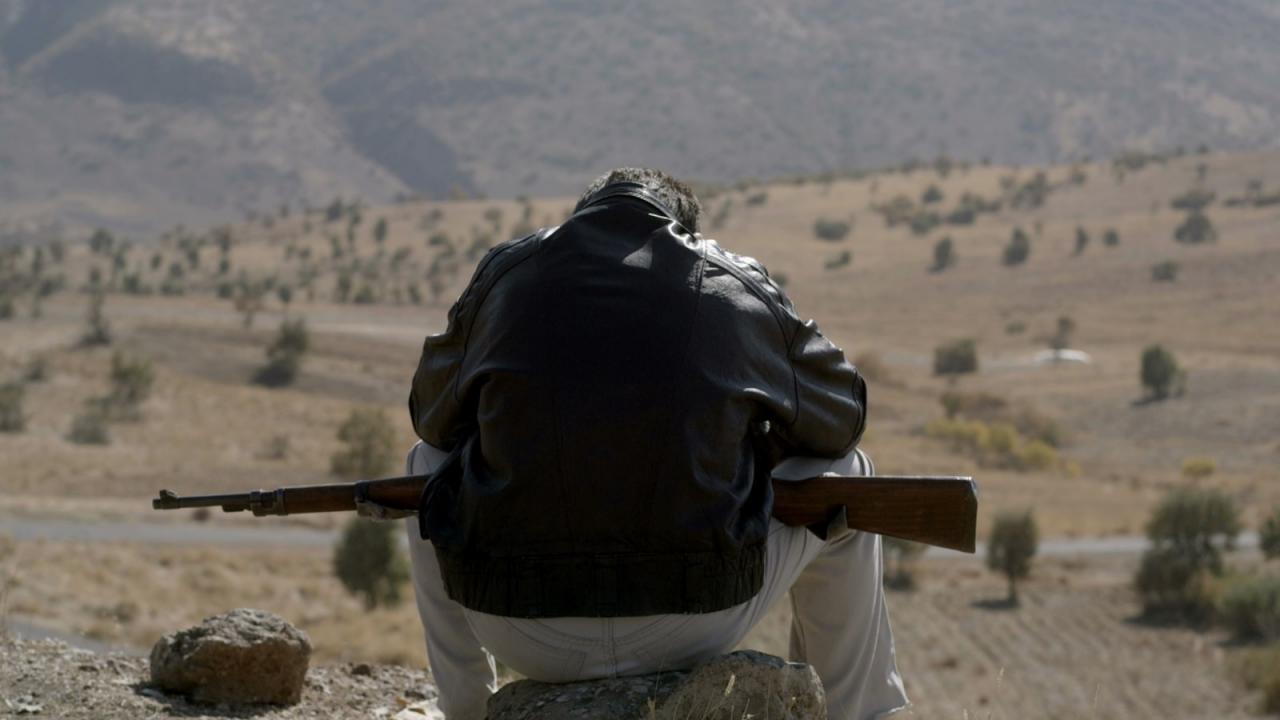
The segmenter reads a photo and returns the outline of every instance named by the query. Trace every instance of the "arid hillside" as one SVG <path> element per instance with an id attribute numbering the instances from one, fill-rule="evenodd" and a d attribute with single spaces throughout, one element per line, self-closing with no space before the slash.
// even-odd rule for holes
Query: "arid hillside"
<path id="1" fill-rule="evenodd" d="M 1229 150 L 1274 145 L 1280 95 L 1274 82 L 1280 19 L 1269 0 L 1072 2 L 1014 0 L 814 3 L 713 0 L 678 9 L 657 3 L 339 1 L 2 0 L 0 8 L 0 203 L 7 235 L 46 222 L 147 234 L 178 222 L 199 226 L 290 205 L 318 205 L 338 195 L 388 202 L 399 193 L 445 198 L 453 191 L 505 196 L 566 193 L 603 166 L 642 163 L 712 182 L 901 165 L 906 157 L 1029 164 L 1180 146 Z"/>
<path id="2" fill-rule="evenodd" d="M 0 262 L 0 419 L 22 421 L 0 435 L 1 597 L 12 624 L 135 649 L 147 647 L 159 634 L 237 605 L 277 611 L 310 632 L 321 660 L 424 663 L 412 605 L 369 612 L 330 575 L 332 531 L 345 519 L 338 516 L 274 518 L 151 512 L 148 500 L 161 486 L 189 494 L 330 481 L 339 428 L 355 409 L 373 408 L 389 419 L 395 454 L 410 446 L 405 396 L 424 334 L 441 330 L 449 305 L 489 246 L 565 217 L 570 197 L 377 204 L 340 202 L 309 212 L 274 212 L 242 225 L 173 229 L 153 243 L 103 233 L 77 242 L 5 250 Z M 1047 541 L 1140 536 L 1152 508 L 1174 486 L 1219 487 L 1238 503 L 1248 529 L 1280 502 L 1280 325 L 1280 237 L 1280 154 L 1128 154 L 1103 162 L 1038 167 L 960 166 L 703 189 L 708 236 L 765 262 L 805 316 L 813 317 L 868 375 L 871 397 L 867 447 L 882 472 L 970 474 L 981 484 L 981 536 L 1000 509 L 1032 509 Z M 1223 635 L 1145 624 L 1132 591 L 1133 545 L 1103 542 L 1101 551 L 1072 546 L 1036 563 L 1020 611 L 998 609 L 1005 582 L 973 560 L 926 556 L 917 592 L 890 597 L 903 659 L 921 716 L 1029 717 L 1048 707 L 1053 717 L 1242 717 L 1252 701 L 1235 688 L 1226 669 L 1238 651 Z M 293 381 L 264 386 L 262 369 L 281 354 L 284 321 L 304 320 L 308 339 Z M 1155 344 L 1171 353 L 1179 369 L 1162 399 L 1140 382 L 1141 354 Z M 974 371 L 936 375 L 940 347 L 972 340 Z M 787 611 L 780 609 L 755 640 L 781 653 Z M 1233 566 L 1259 562 L 1246 553 L 1229 558 Z M 128 402 L 146 372 L 149 391 Z M 1046 357 L 1055 344 L 1065 361 Z"/>

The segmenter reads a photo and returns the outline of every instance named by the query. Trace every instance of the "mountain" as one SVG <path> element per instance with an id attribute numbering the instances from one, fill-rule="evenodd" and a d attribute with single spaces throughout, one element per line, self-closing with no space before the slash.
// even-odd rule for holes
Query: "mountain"
<path id="1" fill-rule="evenodd" d="M 646 0 L 367 0 L 0 0 L 0 224 L 10 231 L 56 221 L 75 228 L 97 225 L 143 234 L 174 223 L 205 224 L 290 204 L 322 204 L 338 194 L 385 202 L 398 195 L 565 193 L 614 164 L 649 164 L 705 181 L 829 172 L 947 155 L 960 160 L 1027 163 L 1206 144 L 1218 150 L 1276 146 L 1280 121 L 1280 7 L 1270 0 L 1074 0 L 980 0 L 962 4 L 939 0 L 714 0 L 685 4 Z"/>

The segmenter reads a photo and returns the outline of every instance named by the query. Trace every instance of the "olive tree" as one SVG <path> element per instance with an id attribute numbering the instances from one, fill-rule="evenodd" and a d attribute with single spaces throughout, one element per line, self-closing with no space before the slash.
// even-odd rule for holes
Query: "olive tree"
<path id="1" fill-rule="evenodd" d="M 987 565 L 991 570 L 1004 574 L 1008 581 L 1008 603 L 1013 606 L 1018 604 L 1016 581 L 1029 575 L 1032 559 L 1038 550 L 1038 529 L 1032 514 L 1029 510 L 1024 512 L 1002 512 L 995 518 L 988 542 Z"/>

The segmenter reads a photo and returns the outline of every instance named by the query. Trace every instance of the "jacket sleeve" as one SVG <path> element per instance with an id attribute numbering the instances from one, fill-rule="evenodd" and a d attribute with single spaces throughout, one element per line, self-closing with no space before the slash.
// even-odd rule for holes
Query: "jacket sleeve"
<path id="1" fill-rule="evenodd" d="M 842 456 L 852 450 L 860 440 L 865 428 L 867 397 L 865 381 L 844 355 L 842 351 L 822 335 L 814 321 L 800 322 L 797 317 L 795 332 L 790 343 L 789 356 L 795 388 L 795 414 L 791 422 L 775 429 L 783 443 L 785 455 L 806 455 L 824 457 Z"/>
<path id="2" fill-rule="evenodd" d="M 781 378 L 779 392 L 791 395 L 794 411 L 791 418 L 781 418 L 771 427 L 770 438 L 774 454 L 782 457 L 795 456 L 835 457 L 844 456 L 858 444 L 865 428 L 867 397 L 865 381 L 839 348 L 822 335 L 813 320 L 801 321 L 790 300 L 761 264 L 751 258 L 728 254 L 758 282 L 775 305 L 786 332 L 790 377 Z"/>
<path id="3" fill-rule="evenodd" d="M 504 253 L 533 237 L 529 236 L 499 244 L 491 249 L 478 265 L 469 283 L 449 312 L 445 332 L 425 338 L 418 367 L 414 375 L 409 400 L 409 412 L 417 435 L 428 444 L 445 451 L 451 450 L 473 432 L 476 424 L 475 411 L 459 390 L 468 340 L 479 305 L 483 300 L 485 283 Z"/>

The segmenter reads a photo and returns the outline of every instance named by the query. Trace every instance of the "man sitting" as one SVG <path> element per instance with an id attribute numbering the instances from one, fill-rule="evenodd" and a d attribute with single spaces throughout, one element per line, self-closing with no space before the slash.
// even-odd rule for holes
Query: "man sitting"
<path id="1" fill-rule="evenodd" d="M 408 405 L 420 442 L 408 455 L 408 472 L 433 475 L 409 532 L 414 584 L 441 707 L 450 720 L 481 719 L 495 679 L 490 655 L 532 680 L 567 682 L 688 667 L 731 650 L 774 603 L 790 591 L 794 612 L 790 654 L 814 666 L 825 685 L 831 718 L 878 718 L 906 705 L 882 591 L 880 537 L 848 530 L 841 515 L 824 527 L 790 528 L 771 518 L 771 476 L 798 480 L 830 470 L 845 475 L 872 474 L 869 458 L 856 448 L 865 426 L 866 390 L 862 378 L 811 321 L 804 322 L 759 262 L 727 252 L 698 233 L 700 205 L 688 186 L 659 171 L 624 167 L 595 180 L 565 223 L 490 250 L 452 310 L 444 334 L 427 337 Z"/>

